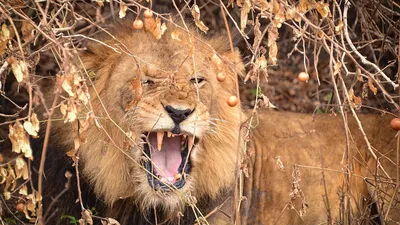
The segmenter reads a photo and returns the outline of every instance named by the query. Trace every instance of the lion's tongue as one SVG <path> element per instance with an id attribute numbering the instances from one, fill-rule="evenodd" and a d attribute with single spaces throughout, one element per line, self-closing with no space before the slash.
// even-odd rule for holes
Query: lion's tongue
<path id="1" fill-rule="evenodd" d="M 170 183 L 174 183 L 175 179 L 175 174 L 177 174 L 179 166 L 182 162 L 181 153 L 181 136 L 171 137 L 169 138 L 165 135 L 163 139 L 161 151 L 157 151 L 157 137 L 156 133 L 150 133 L 149 140 L 152 147 L 151 150 L 151 157 L 154 164 L 155 164 L 154 169 L 158 175 L 162 178 L 166 178 Z"/>

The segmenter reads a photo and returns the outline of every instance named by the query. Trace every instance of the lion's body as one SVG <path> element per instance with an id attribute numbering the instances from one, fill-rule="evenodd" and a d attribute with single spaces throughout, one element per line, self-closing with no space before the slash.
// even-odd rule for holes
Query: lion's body
<path id="1" fill-rule="evenodd" d="M 334 225 L 346 221 L 345 205 L 344 194 L 351 199 L 351 209 L 350 224 L 368 224 L 371 217 L 371 210 L 377 213 L 371 197 L 376 167 L 375 161 L 369 152 L 367 145 L 355 119 L 349 115 L 348 123 L 349 131 L 349 147 L 350 153 L 349 160 L 352 168 L 350 178 L 345 177 L 346 171 L 346 139 L 344 125 L 340 114 L 334 116 L 276 112 L 263 112 L 258 115 L 259 124 L 252 133 L 251 149 L 252 159 L 250 166 L 250 177 L 246 179 L 245 192 L 247 198 L 244 202 L 242 217 L 244 222 L 248 224 L 328 224 L 329 218 Z M 369 115 L 360 115 L 361 122 L 374 152 L 380 159 L 381 163 L 392 178 L 396 178 L 396 170 L 394 165 L 396 154 L 396 132 L 389 127 L 391 116 Z M 393 223 L 399 219 L 395 204 L 390 215 Z M 384 208 L 387 208 L 388 198 L 384 194 L 378 193 L 379 198 L 375 196 L 382 204 L 380 197 L 386 197 Z M 378 175 L 383 177 L 383 172 L 379 169 Z M 384 158 L 382 154 L 386 155 L 392 162 Z"/>
<path id="2" fill-rule="evenodd" d="M 105 45 L 93 44 L 83 56 L 84 69 L 95 75 L 94 84 L 88 88 L 91 95 L 90 105 L 82 107 L 81 118 L 86 118 L 87 111 L 96 117 L 91 126 L 81 132 L 76 120 L 71 124 L 54 121 L 49 155 L 52 159 L 47 162 L 44 203 L 47 207 L 63 188 L 65 181 L 62 177 L 67 165 L 75 173 L 70 162 L 62 163 L 66 157 L 65 152 L 75 148 L 74 141 L 82 140 L 77 154 L 79 158 L 83 203 L 85 207 L 95 207 L 100 216 L 116 218 L 124 225 L 163 222 L 167 221 L 173 224 L 193 224 L 195 217 L 193 213 L 206 215 L 233 193 L 239 154 L 243 152 L 243 141 L 239 129 L 246 119 L 239 106 L 231 107 L 225 102 L 230 96 L 235 95 L 234 68 L 228 61 L 236 63 L 236 72 L 240 71 L 242 66 L 236 53 L 232 54 L 223 38 L 208 40 L 197 37 L 191 39 L 181 30 L 180 41 L 170 37 L 176 27 L 171 26 L 160 40 L 156 40 L 151 33 L 133 30 L 130 23 L 121 25 L 110 31 L 116 38 L 106 37 L 101 38 L 107 45 L 117 48 L 120 52 L 116 52 Z M 333 220 L 340 220 L 338 192 L 346 181 L 343 171 L 346 160 L 343 156 L 346 148 L 345 132 L 340 117 L 318 116 L 313 123 L 311 115 L 287 114 L 264 112 L 259 115 L 259 124 L 251 135 L 250 147 L 252 159 L 248 162 L 250 177 L 245 179 L 245 194 L 248 198 L 242 202 L 242 220 L 244 224 L 300 224 L 303 219 L 308 224 L 322 224 L 327 221 L 325 192 L 329 201 L 330 215 Z M 149 159 L 144 156 L 146 142 L 152 149 L 151 132 L 170 132 L 183 136 L 196 137 L 197 141 L 190 153 L 191 169 L 186 177 L 184 186 L 164 192 L 152 187 L 148 172 L 143 168 Z M 359 174 L 351 177 L 352 204 L 355 215 L 363 214 L 370 199 L 365 182 L 356 176 L 372 176 L 360 166 L 371 162 L 365 143 L 354 121 L 350 120 L 351 133 L 350 142 L 355 138 L 357 145 L 351 145 L 351 161 L 356 158 L 361 160 L 359 165 L 355 163 L 353 170 Z M 388 131 L 388 121 L 381 121 L 380 116 L 365 117 L 363 124 L 375 148 L 389 151 L 394 149 L 394 132 Z M 53 220 L 59 222 L 58 217 L 63 214 L 78 216 L 81 209 L 74 201 L 79 198 L 74 177 L 70 189 L 51 210 L 57 210 Z M 233 220 L 216 210 L 212 224 L 231 224 Z M 178 122 L 167 106 L 172 106 L 180 112 L 188 109 L 190 113 Z M 298 215 L 302 199 L 301 190 L 309 207 L 301 219 Z M 228 215 L 232 216 L 233 203 L 231 198 L 223 207 Z M 216 74 L 222 71 L 226 76 L 225 82 L 217 82 Z M 292 176 L 293 164 L 298 164 L 299 175 Z M 294 209 L 288 204 L 292 192 Z M 354 202 L 363 202 L 363 206 L 356 209 Z M 222 60 L 215 63 L 216 52 Z M 293 179 L 302 178 L 293 187 Z"/>

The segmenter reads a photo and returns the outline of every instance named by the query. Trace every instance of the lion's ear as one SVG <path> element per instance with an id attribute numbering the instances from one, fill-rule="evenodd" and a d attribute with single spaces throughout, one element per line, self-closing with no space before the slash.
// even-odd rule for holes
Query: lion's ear
<path id="1" fill-rule="evenodd" d="M 85 69 L 95 71 L 102 67 L 103 63 L 107 63 L 106 62 L 112 53 L 110 49 L 107 47 L 101 44 L 95 43 L 89 43 L 87 46 L 86 50 L 81 53 L 80 56 L 81 59 L 85 68 Z"/>
<path id="2" fill-rule="evenodd" d="M 233 50 L 226 51 L 228 52 L 223 53 L 223 56 L 227 58 L 229 61 L 235 65 L 237 74 L 242 77 L 243 77 L 245 73 L 245 69 L 243 61 L 242 62 L 240 51 L 236 48 L 232 51 Z"/>
<path id="3" fill-rule="evenodd" d="M 216 52 L 217 52 L 222 55 L 232 63 L 236 65 L 236 69 L 237 73 L 239 76 L 243 76 L 245 71 L 244 65 L 241 56 L 240 52 L 236 47 L 233 51 L 231 50 L 229 42 L 227 41 L 227 37 L 221 35 L 221 36 L 215 38 L 211 40 L 210 44 Z M 239 40 L 238 39 L 236 34 L 232 35 L 234 36 L 233 40 Z M 235 46 L 235 41 L 234 41 L 233 45 Z"/>

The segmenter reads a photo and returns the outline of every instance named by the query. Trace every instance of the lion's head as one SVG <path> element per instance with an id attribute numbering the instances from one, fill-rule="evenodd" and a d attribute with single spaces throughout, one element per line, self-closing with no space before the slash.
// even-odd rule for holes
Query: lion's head
<path id="1" fill-rule="evenodd" d="M 120 199 L 132 200 L 144 213 L 156 206 L 163 211 L 166 217 L 174 218 L 182 211 L 191 195 L 198 199 L 204 196 L 216 197 L 221 190 L 231 187 L 234 179 L 238 148 L 240 117 L 240 106 L 230 107 L 225 101 L 235 93 L 235 71 L 240 70 L 241 65 L 238 53 L 230 50 L 228 41 L 222 38 L 207 39 L 188 33 L 182 29 L 170 26 L 165 34 L 158 40 L 149 32 L 134 30 L 129 22 L 115 27 L 100 39 L 102 43 L 92 42 L 82 57 L 82 62 L 87 73 L 93 76 L 93 85 L 90 89 L 92 109 L 100 125 L 90 127 L 86 132 L 87 142 L 81 146 L 79 152 L 84 176 L 90 181 L 96 194 L 111 205 Z M 219 82 L 216 78 L 217 73 L 223 73 L 226 77 L 225 82 Z"/>

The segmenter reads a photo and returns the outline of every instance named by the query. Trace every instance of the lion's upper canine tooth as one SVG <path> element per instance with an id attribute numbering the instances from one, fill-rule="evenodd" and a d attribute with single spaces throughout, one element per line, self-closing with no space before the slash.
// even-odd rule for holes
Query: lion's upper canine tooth
<path id="1" fill-rule="evenodd" d="M 172 136 L 172 133 L 171 132 L 167 132 L 167 136 L 170 137 Z"/>
<path id="2" fill-rule="evenodd" d="M 186 139 L 188 135 L 187 134 L 183 134 L 184 139 Z"/>
<path id="3" fill-rule="evenodd" d="M 190 152 L 193 147 L 194 141 L 194 137 L 190 135 L 189 134 L 188 141 L 188 151 Z"/>
<path id="4" fill-rule="evenodd" d="M 161 151 L 162 145 L 164 134 L 164 132 L 157 132 L 157 147 L 159 151 Z"/>

